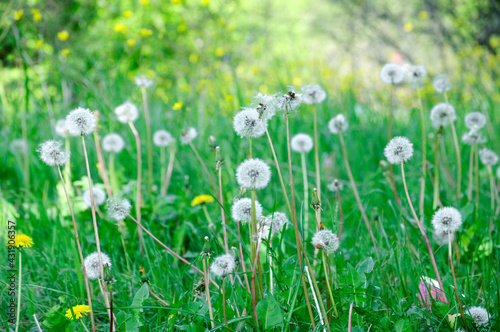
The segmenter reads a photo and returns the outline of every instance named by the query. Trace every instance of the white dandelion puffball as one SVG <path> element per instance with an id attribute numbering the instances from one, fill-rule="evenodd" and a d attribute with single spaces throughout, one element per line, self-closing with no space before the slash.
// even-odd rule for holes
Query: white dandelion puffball
<path id="1" fill-rule="evenodd" d="M 427 72 L 425 66 L 421 65 L 410 65 L 405 68 L 406 70 L 406 80 L 412 87 L 416 88 L 420 88 L 423 84 L 427 77 Z"/>
<path id="2" fill-rule="evenodd" d="M 106 198 L 106 192 L 100 188 L 94 187 L 92 189 L 94 201 L 94 205 L 96 206 L 100 206 L 101 205 L 105 202 Z M 83 193 L 82 197 L 83 201 L 86 206 L 91 207 L 91 201 L 90 192 L 88 189 Z"/>
<path id="3" fill-rule="evenodd" d="M 330 191 L 337 192 L 335 191 L 340 191 L 342 190 L 344 185 L 343 181 L 341 181 L 337 179 L 331 182 L 331 183 L 327 185 L 327 187 Z"/>
<path id="4" fill-rule="evenodd" d="M 311 242 L 315 248 L 325 250 L 329 254 L 337 251 L 339 247 L 339 241 L 337 235 L 330 230 L 321 230 L 315 233 L 313 237 Z"/>
<path id="5" fill-rule="evenodd" d="M 90 254 L 84 259 L 84 263 L 88 279 L 94 280 L 99 278 L 101 277 L 99 260 L 99 256 L 97 252 L 93 252 L 95 253 Z M 103 266 L 107 264 L 111 270 L 112 263 L 108 255 L 102 252 L 101 253 L 101 258 Z"/>
<path id="6" fill-rule="evenodd" d="M 129 101 L 126 101 L 126 102 L 116 107 L 114 111 L 119 121 L 126 124 L 126 123 L 133 122 L 138 119 L 139 113 L 137 106 Z"/>
<path id="7" fill-rule="evenodd" d="M 233 272 L 236 266 L 236 262 L 235 257 L 231 254 L 222 254 L 224 255 L 216 256 L 214 260 L 210 267 L 211 272 L 216 276 L 219 277 L 223 278 L 229 274 Z"/>
<path id="8" fill-rule="evenodd" d="M 434 90 L 438 93 L 443 93 L 447 92 L 451 90 L 451 85 L 450 80 L 448 75 L 444 74 L 439 74 L 441 75 L 436 76 L 433 81 L 433 86 Z"/>
<path id="9" fill-rule="evenodd" d="M 269 221 L 272 226 L 271 228 L 273 234 L 279 233 L 283 231 L 284 226 L 290 224 L 290 222 L 286 214 L 282 212 L 275 212 L 268 216 L 267 215 L 267 220 Z"/>
<path id="10" fill-rule="evenodd" d="M 139 75 L 141 76 L 136 76 L 134 79 L 136 86 L 141 87 L 148 88 L 152 86 L 154 82 L 152 79 L 148 79 L 145 75 Z"/>
<path id="11" fill-rule="evenodd" d="M 414 150 L 413 145 L 406 137 L 399 136 L 393 138 L 387 145 L 384 150 L 384 154 L 390 164 L 397 164 L 406 163 L 413 155 Z"/>
<path id="12" fill-rule="evenodd" d="M 485 143 L 487 141 L 486 140 L 483 135 L 476 130 L 475 129 L 472 129 L 468 132 L 463 134 L 462 138 L 462 142 L 469 145 L 481 143 Z"/>
<path id="13" fill-rule="evenodd" d="M 125 143 L 122 137 L 118 134 L 114 133 L 111 133 L 104 136 L 102 142 L 102 146 L 103 150 L 108 152 L 117 153 L 121 152 L 125 146 Z"/>
<path id="14" fill-rule="evenodd" d="M 168 131 L 164 130 L 159 130 L 154 133 L 153 138 L 153 142 L 156 146 L 161 147 L 166 147 L 173 143 L 175 140 L 171 134 Z"/>
<path id="15" fill-rule="evenodd" d="M 437 129 L 440 127 L 444 127 L 450 124 L 450 122 L 456 120 L 456 113 L 454 107 L 448 104 L 444 103 L 440 103 L 435 105 L 431 110 L 430 118 L 433 126 Z"/>
<path id="16" fill-rule="evenodd" d="M 301 94 L 295 92 L 294 88 L 290 86 L 289 88 L 288 86 L 289 91 L 280 97 L 277 98 L 277 106 L 279 110 L 287 112 L 296 111 L 302 101 Z"/>
<path id="17" fill-rule="evenodd" d="M 455 238 L 455 237 L 454 233 L 449 233 L 446 231 L 441 230 L 439 231 L 434 230 L 433 235 L 433 240 L 439 245 L 447 245 L 450 237 L 450 241 L 453 242 Z"/>
<path id="18" fill-rule="evenodd" d="M 467 309 L 466 313 L 470 315 L 474 320 L 477 326 L 480 326 L 488 324 L 489 320 L 489 315 L 486 309 L 476 306 L 468 309 Z"/>
<path id="19" fill-rule="evenodd" d="M 253 99 L 251 106 L 256 109 L 259 114 L 264 120 L 268 120 L 272 118 L 276 114 L 277 106 L 277 97 L 274 95 L 270 95 L 264 94 L 259 92 Z"/>
<path id="20" fill-rule="evenodd" d="M 271 176 L 271 171 L 269 166 L 263 161 L 257 158 L 246 160 L 239 165 L 236 171 L 236 178 L 239 185 L 243 188 L 248 190 L 261 189 L 265 188 L 268 184 L 270 180 Z"/>
<path id="21" fill-rule="evenodd" d="M 456 208 L 450 207 L 443 207 L 434 213 L 432 220 L 432 224 L 435 230 L 438 232 L 454 233 L 456 231 L 461 227 L 462 223 L 462 216 L 460 212 Z"/>
<path id="22" fill-rule="evenodd" d="M 191 127 L 186 130 L 182 132 L 180 139 L 181 144 L 184 145 L 191 143 L 197 136 L 198 134 L 195 128 Z"/>
<path id="23" fill-rule="evenodd" d="M 50 140 L 40 144 L 40 145 L 37 151 L 39 152 L 40 158 L 43 162 L 49 166 L 62 166 L 67 163 L 70 157 L 70 152 L 63 148 L 63 144 L 59 141 Z"/>
<path id="24" fill-rule="evenodd" d="M 81 136 L 86 135 L 91 133 L 95 130 L 96 124 L 96 120 L 94 114 L 88 109 L 83 108 L 79 107 L 71 111 L 67 116 L 65 120 L 68 132 L 72 136 Z"/>
<path id="25" fill-rule="evenodd" d="M 480 112 L 470 112 L 465 116 L 464 121 L 467 128 L 471 129 L 475 129 L 477 130 L 483 128 L 486 124 L 486 117 Z"/>
<path id="26" fill-rule="evenodd" d="M 107 200 L 106 205 L 106 209 L 110 217 L 116 220 L 123 220 L 129 214 L 131 209 L 131 205 L 129 201 L 125 199 L 119 198 L 111 198 Z"/>
<path id="27" fill-rule="evenodd" d="M 308 153 L 313 147 L 313 142 L 312 137 L 308 135 L 303 133 L 299 133 L 299 134 L 294 135 L 291 140 L 291 149 L 296 152 L 301 153 Z"/>
<path id="28" fill-rule="evenodd" d="M 233 121 L 233 127 L 238 136 L 243 137 L 256 138 L 262 136 L 265 132 L 265 126 L 256 109 L 247 108 L 235 114 Z"/>
<path id="29" fill-rule="evenodd" d="M 338 114 L 338 115 L 332 118 L 328 123 L 328 127 L 331 133 L 335 134 L 339 134 L 344 132 L 346 131 L 348 127 L 348 123 L 346 119 L 343 114 Z"/>
<path id="30" fill-rule="evenodd" d="M 26 141 L 23 139 L 17 139 L 10 142 L 10 148 L 13 153 L 26 154 L 28 149 Z"/>
<path id="31" fill-rule="evenodd" d="M 55 129 L 55 133 L 60 136 L 64 138 L 65 138 L 69 135 L 65 119 L 60 119 L 56 122 Z"/>
<path id="32" fill-rule="evenodd" d="M 316 84 L 311 84 L 304 86 L 301 90 L 302 100 L 307 104 L 318 104 L 323 102 L 326 98 L 326 92 L 322 89 L 320 85 Z"/>
<path id="33" fill-rule="evenodd" d="M 499 160 L 499 158 L 497 154 L 491 150 L 488 149 L 483 147 L 479 152 L 479 156 L 482 164 L 492 166 L 496 164 Z"/>
<path id="34" fill-rule="evenodd" d="M 380 77 L 383 82 L 387 84 L 398 84 L 402 82 L 404 78 L 404 71 L 402 67 L 396 64 L 390 63 L 388 63 L 382 67 L 380 74 Z"/>
<path id="35" fill-rule="evenodd" d="M 233 220 L 240 222 L 244 224 L 251 222 L 252 217 L 251 214 L 252 209 L 251 208 L 251 198 L 241 198 L 233 203 L 231 210 L 231 213 Z M 263 210 L 261 204 L 257 201 L 255 201 L 255 209 L 256 219 L 261 219 Z"/>

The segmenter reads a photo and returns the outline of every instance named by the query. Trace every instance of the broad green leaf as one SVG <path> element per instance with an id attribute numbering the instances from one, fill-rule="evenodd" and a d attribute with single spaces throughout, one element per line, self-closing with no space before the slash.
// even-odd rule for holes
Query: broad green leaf
<path id="1" fill-rule="evenodd" d="M 406 318 L 402 318 L 404 319 L 400 319 L 395 325 L 395 331 L 398 332 L 412 332 L 413 330 L 411 325 L 408 319 Z"/>
<path id="2" fill-rule="evenodd" d="M 264 330 L 275 326 L 279 326 L 283 327 L 283 313 L 278 303 L 275 299 L 272 294 L 268 294 L 267 296 L 258 303 L 256 308 L 259 321 L 259 323 Z"/>

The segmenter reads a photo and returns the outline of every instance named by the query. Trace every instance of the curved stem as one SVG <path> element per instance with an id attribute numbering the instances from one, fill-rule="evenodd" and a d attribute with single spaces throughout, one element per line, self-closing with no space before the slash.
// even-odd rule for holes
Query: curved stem
<path id="1" fill-rule="evenodd" d="M 212 176 L 208 170 L 208 169 L 206 165 L 202 159 L 194 145 L 193 146 L 192 142 L 189 142 L 189 144 L 191 148 L 195 154 L 202 167 L 204 172 L 209 179 L 210 182 L 214 193 L 217 193 L 216 185 Z"/>
<path id="2" fill-rule="evenodd" d="M 210 283 L 206 281 L 209 280 L 209 259 L 207 258 L 203 260 L 203 265 L 205 282 L 205 286 L 207 305 L 208 305 L 210 321 L 212 329 L 215 327 L 213 312 L 212 305 L 211 306 L 210 287 Z"/>
<path id="3" fill-rule="evenodd" d="M 171 148 L 170 153 L 168 166 L 167 167 L 167 171 L 165 180 L 162 185 L 161 191 L 161 195 L 165 195 L 167 193 L 171 178 L 173 170 L 174 160 L 175 162 L 175 157 L 176 151 L 175 153 L 175 148 Z"/>
<path id="4" fill-rule="evenodd" d="M 314 146 L 315 162 L 316 180 L 316 184 L 317 192 L 319 200 L 321 200 L 321 184 L 320 173 L 319 152 L 319 141 L 318 137 L 317 118 L 316 104 L 314 104 L 313 109 L 313 114 L 314 136 Z M 305 236 L 306 241 L 307 240 L 307 236 Z M 307 204 L 305 204 L 306 206 L 307 208 Z"/>
<path id="5" fill-rule="evenodd" d="M 457 169 L 457 203 L 461 202 L 460 201 L 461 187 L 461 158 L 459 145 L 455 127 L 454 125 L 454 121 L 450 121 L 450 124 L 452 132 L 454 143 L 456 153 Z M 444 92 L 444 96 L 446 104 L 448 110 L 449 104 L 449 103 L 446 92 Z"/>
<path id="6" fill-rule="evenodd" d="M 422 156 L 421 177 L 421 181 L 420 196 L 419 203 L 420 217 L 423 222 L 424 216 L 424 202 L 425 194 L 426 172 L 427 158 L 426 153 L 427 149 L 426 142 L 425 119 L 421 97 L 421 93 L 420 89 L 417 89 L 419 107 L 420 111 L 421 130 L 422 148 Z"/>
<path id="7" fill-rule="evenodd" d="M 448 257 L 452 274 L 454 285 L 455 295 L 457 300 L 457 304 L 459 309 L 461 318 L 465 328 L 467 329 L 467 322 L 464 314 L 463 309 L 460 298 L 457 284 L 455 272 L 453 263 L 452 252 L 451 239 L 451 235 L 452 234 L 448 233 L 448 249 L 449 247 L 448 253 Z"/>
<path id="8" fill-rule="evenodd" d="M 106 168 L 106 165 L 104 159 L 102 155 L 100 140 L 99 133 L 98 135 L 97 130 L 96 129 L 93 133 L 96 151 L 97 157 L 98 157 L 99 167 L 101 175 L 101 177 L 104 183 L 108 197 L 113 197 L 110 184 Z M 97 112 L 93 113 L 96 114 Z M 96 117 L 97 119 L 97 114 Z"/>
<path id="9" fill-rule="evenodd" d="M 308 186 L 307 169 L 306 164 L 305 153 L 301 153 L 301 160 L 303 176 L 304 196 L 304 240 L 307 241 L 309 230 L 309 215 L 308 211 L 309 207 L 308 198 Z M 318 193 L 318 197 L 319 199 L 319 195 Z M 318 213 L 320 213 L 319 210 Z"/>
<path id="10" fill-rule="evenodd" d="M 353 307 L 353 303 L 351 303 L 350 306 L 349 310 L 348 325 L 348 332 L 352 332 L 352 319 Z"/>
<path id="11" fill-rule="evenodd" d="M 136 212 L 136 217 L 139 224 L 141 224 L 141 214 L 142 196 L 141 192 L 142 182 L 142 159 L 141 144 L 139 134 L 136 129 L 133 123 L 129 121 L 129 125 L 133 133 L 135 139 L 137 154 L 137 172 L 136 195 L 136 202 L 135 206 Z M 141 253 L 144 253 L 145 248 L 144 247 L 144 243 L 142 233 L 142 231 L 139 227 L 138 232 Z"/>
<path id="12" fill-rule="evenodd" d="M 441 203 L 440 204 L 439 181 L 439 151 L 440 137 L 443 127 L 440 127 L 438 131 L 436 133 L 436 137 L 434 151 L 434 175 L 433 196 L 433 210 L 435 210 Z"/>
<path id="13" fill-rule="evenodd" d="M 394 84 L 391 84 L 391 96 L 390 111 L 389 115 L 388 134 L 388 138 L 387 142 L 391 142 L 390 141 L 392 137 L 392 133 L 393 111 L 394 89 Z M 401 207 L 402 205 L 399 196 L 397 192 L 392 164 L 389 165 L 390 175 L 391 185 L 395 199 L 397 205 Z"/>
<path id="14" fill-rule="evenodd" d="M 226 217 L 224 209 L 224 203 L 222 185 L 222 171 L 221 167 L 219 167 L 218 172 L 219 196 L 219 198 L 221 217 L 222 223 L 223 227 L 222 227 L 224 242 L 224 248 L 226 253 L 229 253 L 228 241 L 227 234 L 226 225 L 227 225 L 226 221 Z"/>

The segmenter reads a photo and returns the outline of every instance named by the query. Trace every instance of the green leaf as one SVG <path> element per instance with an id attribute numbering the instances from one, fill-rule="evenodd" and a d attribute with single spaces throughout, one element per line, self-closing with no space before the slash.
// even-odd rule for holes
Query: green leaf
<path id="1" fill-rule="evenodd" d="M 449 313 L 450 309 L 448 305 L 442 302 L 433 302 L 431 306 L 431 310 L 437 317 L 442 318 L 444 317 Z"/>
<path id="2" fill-rule="evenodd" d="M 348 270 L 347 281 L 352 286 L 357 288 L 362 286 L 365 282 L 366 278 L 363 272 L 363 274 L 358 273 L 358 272 L 351 264 L 347 263 Z"/>
<path id="3" fill-rule="evenodd" d="M 356 265 L 356 269 L 360 274 L 367 273 L 371 273 L 374 267 L 374 262 L 372 258 L 373 257 L 369 257 L 364 260 Z"/>
<path id="4" fill-rule="evenodd" d="M 279 326 L 283 327 L 283 313 L 278 303 L 275 299 L 272 294 L 268 294 L 266 298 L 262 299 L 257 305 L 256 309 L 259 323 L 263 329 L 267 329 L 271 327 Z"/>
<path id="5" fill-rule="evenodd" d="M 395 325 L 395 331 L 398 332 L 412 332 L 413 330 L 411 325 L 408 319 L 406 318 L 402 318 L 404 319 L 400 319 Z"/>

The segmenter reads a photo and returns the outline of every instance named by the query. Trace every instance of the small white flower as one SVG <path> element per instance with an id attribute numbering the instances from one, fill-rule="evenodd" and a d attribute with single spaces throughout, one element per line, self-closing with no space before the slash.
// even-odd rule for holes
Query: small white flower
<path id="1" fill-rule="evenodd" d="M 10 142 L 10 148 L 13 153 L 26 154 L 28 149 L 26 141 L 23 139 L 17 139 Z"/>
<path id="2" fill-rule="evenodd" d="M 152 79 L 148 79 L 145 75 L 139 75 L 141 76 L 136 76 L 134 79 L 136 86 L 141 87 L 148 88 L 152 86 L 154 82 Z"/>
<path id="3" fill-rule="evenodd" d="M 338 115 L 332 118 L 328 123 L 328 127 L 331 133 L 335 134 L 339 134 L 344 132 L 346 131 L 348 127 L 348 123 L 346 119 L 343 114 L 338 114 Z"/>
<path id="4" fill-rule="evenodd" d="M 493 166 L 494 165 L 498 162 L 499 158 L 497 154 L 491 150 L 488 149 L 483 147 L 479 152 L 479 156 L 482 164 L 487 165 Z"/>
<path id="5" fill-rule="evenodd" d="M 168 131 L 164 130 L 159 130 L 154 133 L 153 138 L 153 142 L 156 146 L 161 147 L 166 147 L 173 143 L 175 140 L 171 134 Z"/>
<path id="6" fill-rule="evenodd" d="M 439 103 L 432 108 L 430 117 L 433 126 L 437 129 L 440 127 L 444 127 L 450 124 L 450 121 L 456 121 L 456 113 L 454 107 L 448 104 L 444 103 Z"/>
<path id="7" fill-rule="evenodd" d="M 483 135 L 476 130 L 474 129 L 472 129 L 468 132 L 463 134 L 462 138 L 462 142 L 469 145 L 483 143 L 487 142 Z"/>
<path id="8" fill-rule="evenodd" d="M 95 253 L 90 254 L 84 259 L 84 263 L 86 272 L 88 279 L 94 280 L 99 278 L 101 277 L 99 260 L 99 256 L 97 252 L 93 252 Z M 112 263 L 108 255 L 102 252 L 101 253 L 101 258 L 103 266 L 107 264 L 111 270 Z"/>
<path id="9" fill-rule="evenodd" d="M 451 85 L 450 80 L 448 75 L 444 74 L 439 74 L 441 75 L 436 76 L 433 81 L 433 86 L 434 90 L 438 93 L 443 93 L 447 92 L 451 90 Z"/>
<path id="10" fill-rule="evenodd" d="M 329 254 L 337 251 L 339 247 L 339 241 L 337 235 L 330 230 L 321 230 L 315 233 L 313 237 L 311 242 L 315 248 L 325 250 Z"/>
<path id="11" fill-rule="evenodd" d="M 69 135 L 65 119 L 59 119 L 56 123 L 55 130 L 56 134 L 64 138 L 65 138 Z"/>
<path id="12" fill-rule="evenodd" d="M 88 109 L 82 108 L 80 107 L 73 110 L 67 115 L 66 120 L 66 124 L 68 131 L 71 136 L 80 136 L 87 135 L 91 133 L 95 130 L 96 124 L 96 120 L 94 114 Z"/>
<path id="13" fill-rule="evenodd" d="M 380 77 L 383 82 L 387 84 L 398 84 L 402 82 L 404 78 L 404 72 L 402 67 L 396 64 L 390 63 L 388 63 L 382 67 L 380 74 Z"/>
<path id="14" fill-rule="evenodd" d="M 486 309 L 476 306 L 468 309 L 466 312 L 468 314 L 473 318 L 477 326 L 480 326 L 488 324 L 489 320 L 489 315 Z"/>
<path id="15" fill-rule="evenodd" d="M 191 143 L 197 136 L 198 134 L 195 128 L 191 127 L 186 130 L 182 132 L 180 139 L 181 144 L 184 145 Z"/>
<path id="16" fill-rule="evenodd" d="M 432 224 L 436 232 L 453 233 L 459 229 L 462 224 L 462 216 L 459 211 L 455 208 L 451 207 L 443 207 L 436 211 L 432 218 Z"/>
<path id="17" fill-rule="evenodd" d="M 470 112 L 465 116 L 464 121 L 467 128 L 477 130 L 483 128 L 486 124 L 486 117 L 480 112 Z"/>
<path id="18" fill-rule="evenodd" d="M 134 122 L 138 118 L 139 114 L 137 106 L 129 101 L 126 102 L 116 107 L 114 111 L 119 121 L 126 124 L 130 122 Z"/>
<path id="19" fill-rule="evenodd" d="M 231 213 L 233 220 L 240 222 L 244 224 L 251 222 L 251 198 L 241 198 L 233 203 L 233 205 L 231 209 Z M 262 212 L 263 210 L 261 204 L 257 201 L 255 201 L 255 207 L 256 221 L 262 217 Z"/>
<path id="20" fill-rule="evenodd" d="M 300 93 L 295 92 L 294 88 L 290 86 L 288 87 L 289 91 L 282 96 L 277 98 L 277 106 L 280 111 L 283 111 L 288 113 L 292 111 L 296 111 L 302 101 L 302 97 Z"/>
<path id="21" fill-rule="evenodd" d="M 100 206 L 101 205 L 105 202 L 106 198 L 106 192 L 103 190 L 97 187 L 93 187 L 92 189 L 94 201 L 94 205 L 96 206 Z M 88 189 L 83 193 L 82 197 L 84 204 L 88 206 L 89 207 L 91 207 L 91 201 L 90 192 Z"/>
<path id="22" fill-rule="evenodd" d="M 384 154 L 390 164 L 397 164 L 406 163 L 413 155 L 414 150 L 413 145 L 408 138 L 399 136 L 393 138 L 387 145 L 384 150 Z"/>
<path id="23" fill-rule="evenodd" d="M 107 200 L 106 204 L 106 208 L 108 213 L 110 217 L 116 220 L 123 220 L 129 214 L 131 209 L 131 205 L 129 201 L 125 199 L 119 198 L 111 198 Z"/>
<path id="24" fill-rule="evenodd" d="M 275 95 L 271 95 L 263 94 L 259 92 L 253 99 L 252 104 L 251 102 L 252 107 L 256 109 L 259 114 L 264 120 L 268 120 L 272 118 L 275 114 L 277 109 L 277 104 L 278 100 Z"/>
<path id="25" fill-rule="evenodd" d="M 62 166 L 67 163 L 70 157 L 70 152 L 63 148 L 62 142 L 58 141 L 51 140 L 41 143 L 37 151 L 39 152 L 40 158 L 43 162 L 49 166 Z"/>
<path id="26" fill-rule="evenodd" d="M 313 147 L 313 142 L 312 138 L 308 135 L 303 133 L 299 133 L 299 134 L 294 135 L 291 140 L 291 149 L 296 152 L 301 153 L 308 153 Z"/>
<path id="27" fill-rule="evenodd" d="M 102 146 L 104 151 L 115 153 L 118 153 L 122 151 L 125 145 L 125 143 L 122 137 L 118 134 L 114 133 L 110 133 L 110 134 L 105 135 L 102 141 Z"/>
<path id="28" fill-rule="evenodd" d="M 330 191 L 337 192 L 337 190 L 340 191 L 342 190 L 344 185 L 343 181 L 336 179 L 335 180 L 331 182 L 331 183 L 327 185 L 327 187 Z"/>
<path id="29" fill-rule="evenodd" d="M 233 121 L 233 127 L 238 136 L 242 137 L 246 137 L 255 138 L 262 136 L 265 132 L 265 126 L 257 110 L 251 108 L 247 108 L 235 114 Z"/>
<path id="30" fill-rule="evenodd" d="M 216 276 L 222 278 L 233 272 L 236 266 L 236 261 L 234 256 L 230 254 L 222 254 L 224 255 L 216 256 L 214 260 L 210 267 L 211 272 Z"/>
<path id="31" fill-rule="evenodd" d="M 239 185 L 243 188 L 248 190 L 261 189 L 265 188 L 268 184 L 270 180 L 271 176 L 271 171 L 269 166 L 263 161 L 257 158 L 246 160 L 239 165 L 236 171 L 236 178 Z"/>
<path id="32" fill-rule="evenodd" d="M 427 77 L 427 72 L 425 66 L 421 65 L 408 65 L 410 66 L 406 66 L 406 80 L 412 87 L 416 88 L 420 88 L 423 84 Z"/>
<path id="33" fill-rule="evenodd" d="M 320 85 L 316 84 L 311 84 L 304 86 L 301 91 L 302 99 L 306 104 L 318 104 L 323 102 L 326 98 L 326 92 L 322 89 Z"/>

